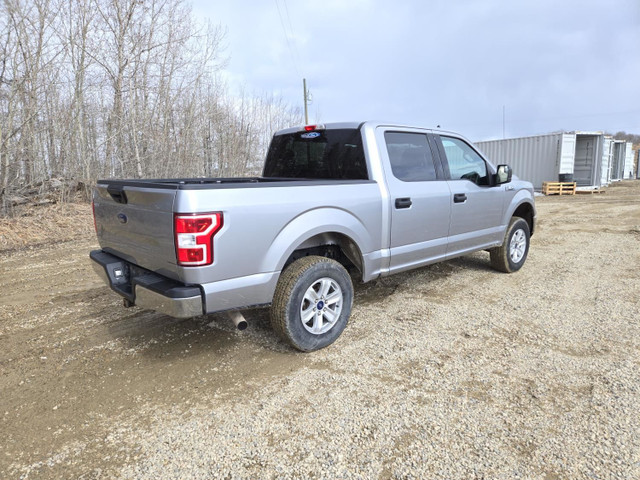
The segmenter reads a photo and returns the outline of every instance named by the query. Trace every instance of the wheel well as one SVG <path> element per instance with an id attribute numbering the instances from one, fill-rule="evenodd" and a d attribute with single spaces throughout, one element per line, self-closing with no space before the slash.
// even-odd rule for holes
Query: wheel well
<path id="1" fill-rule="evenodd" d="M 343 234 L 333 232 L 320 234 L 310 238 L 296 248 L 286 261 L 283 267 L 283 271 L 292 263 L 300 258 L 311 255 L 323 256 L 335 260 L 344 266 L 348 270 L 355 267 L 362 275 L 363 271 L 363 262 L 360 250 L 355 242 L 350 238 Z"/>
<path id="2" fill-rule="evenodd" d="M 530 235 L 533 235 L 534 231 L 533 211 L 533 207 L 528 203 L 523 203 L 516 209 L 513 215 L 525 219 L 529 225 Z"/>

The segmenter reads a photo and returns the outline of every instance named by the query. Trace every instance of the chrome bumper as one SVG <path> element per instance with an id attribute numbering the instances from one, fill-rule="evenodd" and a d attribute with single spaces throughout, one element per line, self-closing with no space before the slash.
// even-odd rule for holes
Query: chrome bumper
<path id="1" fill-rule="evenodd" d="M 136 295 L 134 303 L 142 308 L 155 310 L 176 318 L 188 318 L 203 315 L 202 296 L 196 296 L 181 298 L 170 298 L 139 285 L 136 285 L 135 290 Z"/>

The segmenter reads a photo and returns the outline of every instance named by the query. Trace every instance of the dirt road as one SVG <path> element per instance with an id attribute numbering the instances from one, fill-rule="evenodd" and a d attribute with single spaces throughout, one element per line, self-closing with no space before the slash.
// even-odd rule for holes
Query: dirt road
<path id="1" fill-rule="evenodd" d="M 640 478 L 640 182 L 626 181 L 610 187 L 605 195 L 537 198 L 539 225 L 525 267 L 513 276 L 491 271 L 486 252 L 358 286 L 351 322 L 336 344 L 319 352 L 303 355 L 288 348 L 273 335 L 265 309 L 246 312 L 251 327 L 239 333 L 223 314 L 182 321 L 138 309 L 123 309 L 119 298 L 102 285 L 89 266 L 88 252 L 97 246 L 89 227 L 69 236 L 39 240 L 45 244 L 0 252 L 0 478 L 541 478 Z M 88 208 L 74 207 L 75 223 L 93 225 Z M 15 221 L 16 229 L 29 229 L 29 216 Z"/>

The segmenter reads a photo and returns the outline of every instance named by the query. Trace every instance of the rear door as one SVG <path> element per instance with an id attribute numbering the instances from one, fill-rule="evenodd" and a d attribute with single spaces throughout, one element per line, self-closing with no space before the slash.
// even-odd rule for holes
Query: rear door
<path id="1" fill-rule="evenodd" d="M 391 219 L 390 240 L 390 272 L 396 272 L 435 262 L 443 258 L 446 254 L 449 219 L 451 209 L 449 188 L 437 156 L 433 139 L 427 132 L 417 129 L 397 129 L 382 127 L 377 130 L 377 143 L 382 146 L 381 152 L 386 181 L 390 196 Z"/>
<path id="2" fill-rule="evenodd" d="M 450 192 L 449 202 L 451 209 L 451 218 L 448 237 L 447 257 L 451 257 L 487 247 L 501 240 L 503 229 L 501 225 L 505 198 L 505 186 L 491 187 L 491 180 L 494 170 L 468 142 L 459 136 L 437 135 L 436 140 Z"/>

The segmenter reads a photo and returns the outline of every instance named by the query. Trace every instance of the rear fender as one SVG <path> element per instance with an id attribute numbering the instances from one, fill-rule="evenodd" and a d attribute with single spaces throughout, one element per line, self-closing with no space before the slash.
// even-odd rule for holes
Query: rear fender
<path id="1" fill-rule="evenodd" d="M 337 233 L 348 237 L 358 249 L 361 255 L 372 250 L 372 242 L 369 234 L 363 223 L 355 216 L 347 211 L 335 208 L 319 208 L 302 213 L 287 224 L 278 234 L 272 243 L 265 257 L 260 271 L 278 271 L 282 270 L 287 260 L 294 251 L 304 246 L 310 246 L 309 241 L 315 237 L 323 239 L 323 234 Z M 367 268 L 364 260 L 362 263 L 363 277 Z M 331 235 L 325 237 L 331 239 Z"/>

